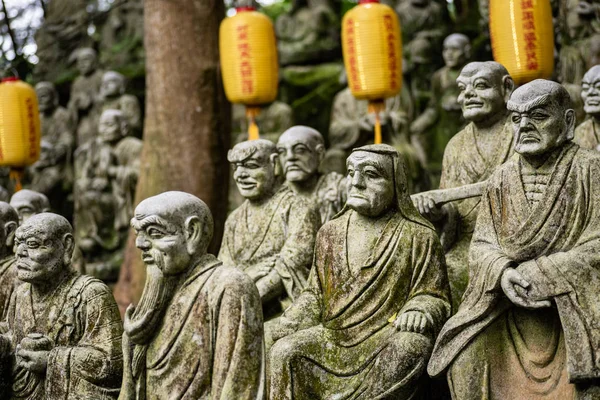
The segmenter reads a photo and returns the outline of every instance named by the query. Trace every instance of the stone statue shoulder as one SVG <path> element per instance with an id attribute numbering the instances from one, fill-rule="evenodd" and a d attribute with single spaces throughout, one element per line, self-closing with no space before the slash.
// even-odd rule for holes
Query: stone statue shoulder
<path id="1" fill-rule="evenodd" d="M 469 155 L 467 149 L 473 149 L 473 136 L 474 124 L 475 123 L 471 122 L 468 124 L 451 138 L 446 146 L 444 153 L 444 158 L 446 158 L 446 153 L 451 154 L 451 153 L 457 156 L 461 154 Z"/>
<path id="2" fill-rule="evenodd" d="M 599 143 L 597 135 L 600 135 L 600 131 L 596 134 L 594 130 L 594 120 L 590 118 L 581 123 L 575 130 L 574 141 L 580 146 L 584 148 L 591 149 L 595 150 Z"/>

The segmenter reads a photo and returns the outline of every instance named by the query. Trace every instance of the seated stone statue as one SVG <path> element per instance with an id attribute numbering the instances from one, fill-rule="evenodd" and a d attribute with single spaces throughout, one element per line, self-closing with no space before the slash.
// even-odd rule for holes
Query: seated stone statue
<path id="1" fill-rule="evenodd" d="M 346 180 L 341 174 L 334 172 L 323 174 L 319 173 L 319 166 L 325 155 L 325 146 L 323 137 L 318 131 L 306 126 L 296 126 L 287 130 L 282 134 L 277 143 L 277 148 L 282 168 L 285 175 L 286 185 L 296 194 L 318 204 L 322 223 L 329 221 L 332 217 L 340 211 L 346 200 Z"/>
<path id="2" fill-rule="evenodd" d="M 433 47 L 439 51 L 439 45 L 444 35 L 446 28 L 446 14 L 443 7 L 435 0 L 397 0 L 396 11 L 398 15 L 402 32 L 402 42 L 407 48 L 411 48 L 411 41 L 420 38 L 425 39 L 433 43 Z"/>
<path id="3" fill-rule="evenodd" d="M 320 215 L 317 206 L 302 198 L 297 196 L 286 186 L 279 185 L 281 174 L 276 145 L 269 141 L 261 139 L 239 143 L 228 154 L 228 160 L 234 167 L 234 177 L 239 191 L 246 199 L 244 203 L 230 214 L 226 221 L 223 238 L 218 258 L 227 266 L 234 266 L 246 272 L 255 282 L 261 297 L 266 320 L 280 312 L 280 300 L 285 302 L 286 298 L 295 299 L 305 287 L 312 259 L 315 238 L 320 225 Z"/>
<path id="4" fill-rule="evenodd" d="M 96 126 L 98 97 L 102 81 L 103 71 L 97 67 L 97 52 L 90 48 L 82 48 L 74 52 L 73 57 L 75 58 L 77 68 L 80 74 L 72 83 L 68 107 L 76 127 L 76 139 L 77 146 L 81 146 L 94 138 L 97 131 L 97 124 Z"/>
<path id="5" fill-rule="evenodd" d="M 275 23 L 279 61 L 281 65 L 300 64 L 313 64 L 332 60 L 339 56 L 340 50 L 339 31 L 340 21 L 329 0 L 292 0 L 291 10 L 279 16 Z"/>
<path id="6" fill-rule="evenodd" d="M 99 123 L 99 137 L 91 142 L 77 149 L 75 156 L 76 183 L 75 204 L 76 239 L 83 252 L 89 274 L 110 281 L 116 279 L 122 260 L 121 248 L 124 244 L 128 223 L 133 214 L 133 202 L 139 169 L 139 159 L 142 143 L 139 139 L 128 136 L 128 127 L 126 118 L 120 110 L 107 110 L 102 113 Z"/>
<path id="7" fill-rule="evenodd" d="M 120 400 L 171 399 L 214 399 L 259 400 L 264 397 L 263 323 L 260 297 L 254 283 L 248 276 L 237 269 L 225 266 L 207 251 L 213 232 L 213 220 L 208 206 L 194 195 L 181 192 L 166 192 L 142 201 L 136 209 L 131 224 L 137 234 L 136 245 L 141 251 L 147 270 L 145 287 L 137 307 L 130 305 L 125 314 L 123 344 L 125 372 Z"/>
<path id="8" fill-rule="evenodd" d="M 354 150 L 348 159 L 348 198 L 345 209 L 319 231 L 315 251 L 314 263 L 307 288 L 284 313 L 272 331 L 276 341 L 270 352 L 270 398 L 274 400 L 287 399 L 347 399 L 366 398 L 413 399 L 418 395 L 426 365 L 437 333 L 450 314 L 450 297 L 442 250 L 434 229 L 414 208 L 407 193 L 404 167 L 396 150 L 389 145 L 368 145 Z"/>
<path id="9" fill-rule="evenodd" d="M 6 320 L 8 328 L 0 337 L 0 381 L 9 384 L 1 398 L 34 400 L 45 399 L 116 399 L 121 384 L 122 370 L 121 338 L 123 333 L 119 311 L 111 292 L 105 284 L 88 276 L 79 275 L 71 269 L 70 262 L 74 244 L 71 225 L 65 218 L 56 214 L 42 213 L 31 217 L 19 227 L 16 233 L 15 252 L 18 278 L 24 283 L 17 288 L 11 299 Z"/>
<path id="10" fill-rule="evenodd" d="M 15 232 L 18 226 L 19 218 L 14 208 L 4 201 L 0 201 L 0 322 L 5 320 L 8 309 L 9 302 L 14 289 L 21 283 L 17 278 L 17 271 L 14 265 L 15 261 L 13 253 L 13 249 Z"/>
<path id="11" fill-rule="evenodd" d="M 484 181 L 492 174 L 496 167 L 506 161 L 512 153 L 513 141 L 512 127 L 506 105 L 514 87 L 514 83 L 508 72 L 501 64 L 494 62 L 472 62 L 463 68 L 457 80 L 460 92 L 458 98 L 464 119 L 470 123 L 449 141 L 445 151 L 442 166 L 440 189 L 453 188 Z M 474 229 L 481 199 L 477 197 L 443 205 L 436 203 L 426 191 L 416 197 L 416 206 L 423 215 L 435 224 L 441 234 L 442 243 L 446 252 L 446 259 L 454 309 L 456 311 L 468 282 L 468 251 Z"/>
<path id="12" fill-rule="evenodd" d="M 453 399 L 597 399 L 600 394 L 598 383 L 600 336 L 600 300 L 596 283 L 600 278 L 600 155 L 572 143 L 575 121 L 568 92 L 559 83 L 543 80 L 536 80 L 515 89 L 508 104 L 515 133 L 515 155 L 492 174 L 483 197 L 470 250 L 470 279 L 459 311 L 444 325 L 427 369 L 432 376 L 447 374 Z"/>
<path id="13" fill-rule="evenodd" d="M 435 72 L 430 83 L 432 95 L 425 111 L 414 120 L 410 126 L 411 135 L 422 148 L 422 152 L 426 155 L 428 169 L 433 177 L 433 184 L 437 187 L 444 151 L 447 144 L 454 134 L 460 130 L 463 125 L 463 120 L 461 112 L 461 107 L 457 100 L 460 91 L 456 82 L 460 72 L 470 58 L 470 51 L 471 47 L 469 39 L 466 35 L 455 33 L 445 38 L 443 45 L 443 55 L 445 66 Z"/>
<path id="14" fill-rule="evenodd" d="M 134 95 L 125 94 L 125 77 L 120 73 L 113 71 L 108 71 L 103 74 L 99 97 L 102 105 L 101 112 L 111 109 L 120 110 L 126 118 L 131 132 L 137 134 L 141 133 L 142 126 L 141 111 L 138 99 Z"/>
<path id="15" fill-rule="evenodd" d="M 574 141 L 583 148 L 600 151 L 600 64 L 591 68 L 583 77 L 582 84 L 581 96 L 584 103 L 584 110 L 589 118 L 578 126 L 575 131 Z"/>

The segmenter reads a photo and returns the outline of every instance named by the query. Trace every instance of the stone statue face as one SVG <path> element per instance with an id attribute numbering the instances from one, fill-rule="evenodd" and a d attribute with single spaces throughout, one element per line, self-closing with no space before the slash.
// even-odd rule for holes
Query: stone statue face
<path id="1" fill-rule="evenodd" d="M 101 92 L 104 97 L 117 97 L 124 92 L 124 83 L 122 79 L 118 75 L 108 72 L 103 75 L 101 87 Z"/>
<path id="2" fill-rule="evenodd" d="M 17 230 L 15 240 L 15 249 L 17 273 L 20 280 L 34 284 L 39 282 L 40 283 L 54 279 L 64 267 L 64 260 L 65 249 L 58 237 L 53 237 L 52 233 L 48 227 L 38 226 L 36 230 L 25 230 L 21 228 Z"/>
<path id="3" fill-rule="evenodd" d="M 360 214 L 372 217 L 379 216 L 392 206 L 394 199 L 395 188 L 394 187 L 392 158 L 386 155 L 362 151 L 355 151 L 347 158 L 347 169 L 348 173 L 347 180 L 348 190 L 347 205 Z"/>
<path id="4" fill-rule="evenodd" d="M 462 70 L 460 75 L 457 79 L 457 83 L 460 91 L 457 100 L 461 107 L 464 118 L 468 121 L 478 122 L 489 118 L 499 113 L 505 112 L 506 106 L 504 97 L 502 80 L 483 67 L 476 71 L 467 68 L 470 64 Z"/>
<path id="5" fill-rule="evenodd" d="M 55 95 L 52 90 L 45 88 L 35 90 L 38 100 L 39 110 L 43 112 L 53 110 L 55 107 Z"/>
<path id="6" fill-rule="evenodd" d="M 303 131 L 295 127 L 283 133 L 277 144 L 277 148 L 281 164 L 287 181 L 294 182 L 299 182 L 304 181 L 317 174 L 320 162 L 324 153 L 324 149 L 311 134 Z"/>
<path id="7" fill-rule="evenodd" d="M 19 216 L 19 220 L 20 224 L 24 223 L 32 216 L 44 212 L 48 212 L 50 207 L 47 197 L 41 193 L 25 189 L 15 193 L 10 200 L 10 204 L 15 210 Z"/>
<path id="8" fill-rule="evenodd" d="M 447 67 L 454 68 L 459 67 L 463 65 L 468 61 L 469 55 L 469 42 L 464 40 L 463 38 L 457 35 L 450 35 L 445 39 L 443 46 L 443 53 L 442 53 L 445 64 Z"/>
<path id="9" fill-rule="evenodd" d="M 119 119 L 114 113 L 108 113 L 106 112 L 101 115 L 99 122 L 98 129 L 99 136 L 103 142 L 111 143 L 117 141 L 122 138 L 121 121 Z"/>
<path id="10" fill-rule="evenodd" d="M 76 64 L 77 68 L 81 75 L 86 76 L 90 75 L 95 71 L 96 67 L 96 56 L 93 54 L 88 52 L 84 52 L 77 57 Z"/>
<path id="11" fill-rule="evenodd" d="M 591 68 L 584 76 L 582 80 L 582 89 L 581 96 L 584 102 L 584 109 L 587 114 L 597 117 L 600 117 L 600 65 Z"/>
<path id="12" fill-rule="evenodd" d="M 240 194 L 245 198 L 251 200 L 259 200 L 272 193 L 276 182 L 275 169 L 274 164 L 271 160 L 269 155 L 265 152 L 259 149 L 250 156 L 243 160 L 234 162 L 234 172 L 233 176 Z"/>

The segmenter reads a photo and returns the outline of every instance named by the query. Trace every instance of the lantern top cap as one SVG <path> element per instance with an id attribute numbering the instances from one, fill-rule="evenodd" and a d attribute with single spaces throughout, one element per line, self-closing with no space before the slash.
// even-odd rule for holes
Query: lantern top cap
<path id="1" fill-rule="evenodd" d="M 2 78 L 1 82 L 3 83 L 6 82 L 12 82 L 21 80 L 17 77 L 13 76 L 9 76 L 9 77 Z"/>
<path id="2" fill-rule="evenodd" d="M 378 0 L 359 0 L 358 3 L 359 4 L 378 3 L 380 3 L 380 1 Z"/>
<path id="3" fill-rule="evenodd" d="M 255 7 L 249 6 L 240 6 L 235 8 L 237 13 L 242 12 L 254 11 L 256 10 Z"/>

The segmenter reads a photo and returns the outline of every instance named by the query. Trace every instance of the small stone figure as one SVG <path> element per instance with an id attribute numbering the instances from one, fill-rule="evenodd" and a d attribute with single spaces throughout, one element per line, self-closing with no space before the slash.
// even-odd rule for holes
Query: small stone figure
<path id="1" fill-rule="evenodd" d="M 128 127 L 126 118 L 120 110 L 107 110 L 102 113 L 99 123 L 99 138 L 77 149 L 75 156 L 76 162 L 75 166 L 77 178 L 76 182 L 75 203 L 76 239 L 84 254 L 89 274 L 110 281 L 116 279 L 122 259 L 121 248 L 124 243 L 128 222 L 133 214 L 133 200 L 139 172 L 139 160 L 142 144 L 141 140 L 128 136 Z"/>
<path id="2" fill-rule="evenodd" d="M 312 64 L 325 62 L 339 57 L 340 49 L 339 31 L 340 21 L 329 0 L 292 0 L 291 10 L 279 16 L 275 23 L 279 60 L 282 66 L 293 64 Z"/>
<path id="3" fill-rule="evenodd" d="M 4 201 L 0 201 L 0 321 L 4 321 L 8 310 L 9 301 L 14 290 L 20 282 L 17 278 L 17 271 L 14 266 L 15 260 L 13 253 L 14 236 L 18 225 L 19 218 L 14 208 Z"/>
<path id="4" fill-rule="evenodd" d="M 141 201 L 130 224 L 136 231 L 136 245 L 141 251 L 147 270 L 145 287 L 138 307 L 130 306 L 125 313 L 123 347 L 125 372 L 120 400 L 172 399 L 211 399 L 260 400 L 264 398 L 263 322 L 260 297 L 252 280 L 239 270 L 224 265 L 207 251 L 213 232 L 213 221 L 209 208 L 198 197 L 182 192 L 167 192 Z"/>
<path id="5" fill-rule="evenodd" d="M 461 105 L 464 119 L 470 123 L 452 138 L 446 148 L 443 159 L 440 189 L 453 188 L 484 181 L 492 174 L 496 167 L 506 161 L 512 153 L 513 141 L 513 131 L 506 105 L 515 85 L 506 68 L 498 63 L 491 62 L 473 62 L 464 67 L 457 81 L 460 92 L 458 100 Z M 468 282 L 468 251 L 474 229 L 481 199 L 477 197 L 443 205 L 437 205 L 426 192 L 417 196 L 416 205 L 420 212 L 437 226 L 446 252 L 446 260 L 451 288 L 454 310 L 457 309 Z"/>
<path id="6" fill-rule="evenodd" d="M 600 306 L 596 281 L 600 279 L 600 182 L 600 154 L 581 148 L 572 142 L 575 120 L 568 93 L 559 83 L 543 80 L 535 80 L 516 89 L 508 102 L 515 134 L 515 155 L 492 174 L 483 197 L 470 250 L 469 283 L 459 310 L 445 325 L 437 341 L 428 369 L 432 377 L 447 372 L 453 399 L 597 399 L 600 393 L 598 382 L 600 362 L 597 356 L 600 346 Z"/>
<path id="7" fill-rule="evenodd" d="M 320 225 L 320 215 L 317 206 L 302 198 L 297 196 L 286 186 L 280 186 L 281 174 L 276 145 L 269 141 L 260 139 L 237 144 L 228 154 L 228 160 L 234 167 L 234 178 L 240 192 L 247 200 L 229 215 L 225 224 L 225 230 L 218 258 L 227 266 L 234 266 L 244 271 L 254 280 L 261 296 L 266 320 L 280 312 L 280 300 L 286 302 L 286 296 L 293 301 L 305 287 L 312 259 L 315 238 Z"/>
<path id="8" fill-rule="evenodd" d="M 31 217 L 17 229 L 15 242 L 16 268 L 19 279 L 24 282 L 15 291 L 11 299 L 6 321 L 9 330 L 0 336 L 0 374 L 2 382 L 9 385 L 2 398 L 35 400 L 40 399 L 116 399 L 121 384 L 122 370 L 122 355 L 121 340 L 123 331 L 119 311 L 111 292 L 105 284 L 91 277 L 79 275 L 71 269 L 70 264 L 74 243 L 71 225 L 64 217 L 50 213 L 43 213 Z"/>
<path id="9" fill-rule="evenodd" d="M 106 71 L 102 78 L 102 83 L 100 91 L 100 100 L 102 104 L 102 111 L 113 109 L 120 110 L 127 119 L 131 133 L 141 133 L 142 124 L 141 111 L 138 99 L 134 95 L 125 94 L 125 77 L 120 73 L 113 71 Z"/>
<path id="10" fill-rule="evenodd" d="M 584 110 L 590 118 L 583 122 L 576 128 L 575 133 L 574 141 L 583 148 L 591 149 L 600 151 L 600 64 L 591 68 L 583 77 L 582 86 L 581 97 L 584 103 Z"/>
<path id="11" fill-rule="evenodd" d="M 24 189 L 14 193 L 10 200 L 10 204 L 18 214 L 19 224 L 23 224 L 28 219 L 32 216 L 40 213 L 47 212 L 51 210 L 48 198 L 42 193 L 26 189 Z"/>
<path id="12" fill-rule="evenodd" d="M 398 15 L 402 31 L 402 42 L 409 48 L 412 41 L 417 38 L 425 39 L 433 43 L 435 48 L 439 50 L 439 44 L 444 36 L 446 24 L 446 14 L 443 7 L 435 0 L 401 0 L 397 2 L 396 11 Z"/>
<path id="13" fill-rule="evenodd" d="M 335 172 L 324 174 L 319 174 L 319 166 L 325 155 L 325 146 L 323 137 L 318 131 L 306 126 L 296 126 L 287 130 L 282 134 L 277 143 L 277 147 L 287 186 L 296 194 L 318 204 L 322 223 L 329 221 L 332 217 L 340 211 L 346 200 L 346 180 L 342 175 Z"/>
<path id="14" fill-rule="evenodd" d="M 413 399 L 419 393 L 423 375 L 437 333 L 450 314 L 449 290 L 441 246 L 433 228 L 414 208 L 407 193 L 406 175 L 398 152 L 389 145 L 368 145 L 354 150 L 348 159 L 348 198 L 345 209 L 319 231 L 312 270 L 307 288 L 284 313 L 272 331 L 276 341 L 270 352 L 270 398 L 274 400 L 291 399 L 333 398 L 338 399 L 373 398 Z"/>
<path id="15" fill-rule="evenodd" d="M 460 72 L 470 58 L 471 45 L 468 37 L 462 34 L 454 33 L 445 38 L 443 45 L 443 55 L 445 66 L 434 73 L 431 82 L 432 95 L 425 111 L 413 121 L 410 127 L 411 134 L 422 148 L 422 152 L 426 154 L 428 169 L 434 178 L 434 187 L 439 179 L 444 151 L 448 142 L 457 131 L 464 125 L 461 112 L 461 107 L 457 100 L 460 91 L 456 82 Z"/>
<path id="16" fill-rule="evenodd" d="M 72 115 L 73 120 L 76 125 L 77 147 L 85 144 L 95 137 L 97 130 L 96 122 L 98 97 L 102 81 L 103 71 L 97 68 L 97 54 L 95 50 L 90 48 L 83 48 L 77 50 L 73 55 L 76 61 L 76 65 L 80 74 L 74 81 L 72 85 L 68 108 Z"/>

